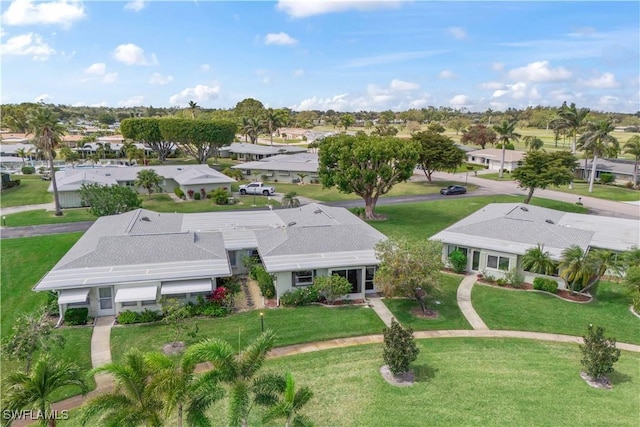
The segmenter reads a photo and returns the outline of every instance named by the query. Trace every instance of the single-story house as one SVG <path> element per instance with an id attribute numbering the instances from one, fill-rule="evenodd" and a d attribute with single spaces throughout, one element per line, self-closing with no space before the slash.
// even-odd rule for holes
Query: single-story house
<path id="1" fill-rule="evenodd" d="M 258 254 L 267 272 L 275 276 L 276 298 L 280 298 L 285 292 L 311 285 L 315 276 L 340 275 L 348 279 L 352 285 L 351 299 L 362 299 L 367 293 L 374 292 L 373 277 L 378 262 L 374 246 L 386 237 L 344 208 L 330 207 L 313 203 L 299 208 L 256 211 L 214 212 L 181 214 L 175 213 L 161 213 L 140 209 L 117 215 L 99 218 L 92 226 L 49 272 L 33 287 L 35 291 L 57 291 L 61 313 L 71 307 L 88 307 L 91 316 L 113 315 L 125 310 L 140 311 L 146 309 L 159 310 L 162 296 L 172 296 L 186 303 L 215 289 L 219 279 L 243 272 L 242 257 Z"/>
<path id="2" fill-rule="evenodd" d="M 259 161 L 248 162 L 233 166 L 232 169 L 237 169 L 242 170 L 245 175 L 250 177 L 255 171 L 259 172 L 261 176 L 266 176 L 268 181 L 291 183 L 298 183 L 301 179 L 298 174 L 306 174 L 305 182 L 309 182 L 313 179 L 318 179 L 318 155 L 314 153 L 298 153 L 296 154 L 283 154 L 265 158 Z"/>
<path id="3" fill-rule="evenodd" d="M 502 154 L 502 149 L 492 148 L 485 149 L 471 151 L 466 153 L 467 159 L 467 163 L 474 164 L 484 165 L 487 169 L 492 170 L 499 171 L 500 169 Z M 518 162 L 521 161 L 526 153 L 522 151 L 509 150 L 505 150 L 505 158 L 504 169 L 511 172 L 518 167 Z"/>
<path id="4" fill-rule="evenodd" d="M 228 158 L 234 155 L 241 161 L 254 161 L 281 154 L 289 154 L 305 152 L 308 150 L 303 147 L 284 145 L 273 145 L 273 146 L 245 143 L 233 143 L 229 146 L 223 147 L 220 150 L 220 157 Z"/>
<path id="5" fill-rule="evenodd" d="M 20 139 L 12 143 L 12 139 L 3 139 L 0 148 L 0 156 L 5 157 L 19 157 L 18 152 L 21 150 L 29 154 L 25 157 L 29 159 L 35 157 L 36 148 L 34 144 L 25 142 L 27 139 Z"/>
<path id="6" fill-rule="evenodd" d="M 152 169 L 163 178 L 160 187 L 162 192 L 173 192 L 176 187 L 180 187 L 185 194 L 192 190 L 199 193 L 203 189 L 207 192 L 220 188 L 229 188 L 235 180 L 205 165 L 167 165 L 163 166 L 99 166 L 91 168 L 84 167 L 70 168 L 56 172 L 56 178 L 61 207 L 65 208 L 82 207 L 82 202 L 79 191 L 83 184 L 116 185 L 133 187 L 141 193 L 147 190 L 135 187 L 138 172 L 147 169 Z M 48 191 L 53 192 L 52 184 Z"/>
<path id="7" fill-rule="evenodd" d="M 598 159 L 596 165 L 596 173 L 595 178 L 599 180 L 602 173 L 608 173 L 613 175 L 616 182 L 620 183 L 633 182 L 634 162 L 635 161 L 618 159 Z M 590 179 L 592 168 L 592 160 L 587 161 L 586 173 L 585 170 L 585 164 L 584 159 L 576 163 L 576 175 L 586 180 Z M 640 183 L 640 175 L 636 184 L 636 185 Z"/>
<path id="8" fill-rule="evenodd" d="M 467 271 L 483 272 L 497 278 L 504 277 L 505 273 L 515 268 L 521 269 L 522 257 L 527 250 L 541 244 L 554 260 L 560 260 L 563 250 L 575 244 L 586 251 L 593 248 L 620 252 L 628 250 L 633 246 L 640 246 L 640 224 L 638 220 L 563 212 L 540 207 L 516 203 L 506 203 L 488 205 L 431 237 L 443 243 L 443 263 L 448 264 L 448 257 L 454 250 L 461 250 L 467 257 Z M 531 282 L 536 275 L 525 271 L 525 280 Z M 562 279 L 556 278 L 561 288 L 566 287 Z"/>

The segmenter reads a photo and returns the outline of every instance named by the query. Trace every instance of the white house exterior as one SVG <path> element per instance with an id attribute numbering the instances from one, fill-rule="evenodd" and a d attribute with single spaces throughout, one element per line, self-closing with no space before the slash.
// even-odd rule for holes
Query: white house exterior
<path id="1" fill-rule="evenodd" d="M 602 173 L 608 173 L 613 175 L 615 182 L 623 184 L 629 182 L 633 182 L 634 166 L 634 162 L 629 160 L 615 159 L 598 159 L 596 165 L 596 172 L 595 179 L 599 180 Z M 585 180 L 589 180 L 591 175 L 592 167 L 592 160 L 587 160 L 586 172 L 584 166 L 584 159 L 576 163 L 576 173 Z M 637 180 L 639 181 L 634 184 L 636 185 L 640 183 L 640 173 Z"/>
<path id="2" fill-rule="evenodd" d="M 62 314 L 69 307 L 88 307 L 90 316 L 114 315 L 124 310 L 140 311 L 145 309 L 160 310 L 159 299 L 164 295 L 171 295 L 185 302 L 194 301 L 198 295 L 210 293 L 216 287 L 217 279 L 243 272 L 242 257 L 258 253 L 267 272 L 275 275 L 276 298 L 298 287 L 311 285 L 313 277 L 334 274 L 343 275 L 352 283 L 353 291 L 348 297 L 356 299 L 364 298 L 367 292 L 373 292 L 373 274 L 378 263 L 374 248 L 385 236 L 345 209 L 311 203 L 300 208 L 257 211 L 214 212 L 185 214 L 158 213 L 141 209 L 114 216 L 101 217 L 45 276 L 34 287 L 34 291 L 57 291 Z"/>
<path id="3" fill-rule="evenodd" d="M 505 277 L 505 273 L 514 268 L 521 268 L 522 257 L 527 250 L 541 244 L 554 260 L 560 260 L 563 250 L 575 244 L 586 251 L 592 248 L 621 252 L 640 245 L 640 223 L 636 220 L 563 212 L 530 205 L 506 203 L 507 204 L 490 204 L 433 236 L 431 240 L 440 240 L 443 244 L 443 262 L 449 264 L 448 255 L 457 249 L 467 254 L 467 271 L 483 272 L 497 278 Z M 525 280 L 531 282 L 536 275 L 525 271 Z M 562 289 L 566 286 L 562 279 L 555 278 Z"/>
<path id="4" fill-rule="evenodd" d="M 242 170 L 245 175 L 249 177 L 256 171 L 262 175 L 266 176 L 268 181 L 290 183 L 295 183 L 300 182 L 301 178 L 298 174 L 305 174 L 305 182 L 309 183 L 311 180 L 318 179 L 318 155 L 314 153 L 298 153 L 296 154 L 283 154 L 265 158 L 259 161 L 248 162 L 233 166 L 232 169 L 237 169 Z"/>
<path id="5" fill-rule="evenodd" d="M 160 185 L 162 192 L 173 192 L 175 188 L 180 187 L 186 194 L 190 190 L 200 192 L 203 188 L 206 193 L 221 187 L 228 189 L 235 180 L 205 165 L 173 165 L 169 166 L 148 166 L 112 167 L 106 166 L 89 168 L 85 167 L 71 168 L 56 172 L 56 177 L 61 207 L 65 208 L 82 207 L 82 202 L 79 191 L 83 184 L 113 185 L 128 186 L 134 188 L 140 193 L 146 190 L 135 187 L 138 172 L 147 169 L 155 170 L 163 179 Z M 51 184 L 48 192 L 53 192 Z"/>
<path id="6" fill-rule="evenodd" d="M 466 153 L 468 163 L 483 165 L 489 170 L 500 171 L 501 160 L 502 156 L 502 150 L 494 148 L 471 151 Z M 512 150 L 505 150 L 505 158 L 504 169 L 511 172 L 518 167 L 518 162 L 523 159 L 525 152 Z"/>
<path id="7" fill-rule="evenodd" d="M 308 150 L 304 147 L 284 145 L 265 145 L 245 143 L 233 143 L 229 146 L 220 148 L 220 157 L 230 157 L 234 155 L 241 161 L 255 161 L 281 154 L 289 154 L 305 152 Z"/>

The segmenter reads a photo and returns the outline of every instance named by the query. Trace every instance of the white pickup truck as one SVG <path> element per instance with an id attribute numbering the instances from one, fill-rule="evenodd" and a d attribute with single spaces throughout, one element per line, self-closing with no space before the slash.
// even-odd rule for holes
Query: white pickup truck
<path id="1" fill-rule="evenodd" d="M 239 186 L 239 193 L 242 195 L 250 194 L 255 195 L 260 195 L 269 196 L 275 193 L 275 187 L 265 185 L 261 182 L 253 182 L 248 184 Z"/>

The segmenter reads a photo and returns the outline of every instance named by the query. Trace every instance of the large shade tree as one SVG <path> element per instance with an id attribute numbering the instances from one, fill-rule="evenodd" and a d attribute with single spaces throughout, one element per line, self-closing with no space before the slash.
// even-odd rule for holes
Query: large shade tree
<path id="1" fill-rule="evenodd" d="M 589 186 L 588 191 L 592 193 L 597 169 L 597 162 L 599 157 L 605 157 L 618 152 L 619 148 L 619 141 L 613 136 L 609 134 L 614 131 L 615 127 L 610 119 L 606 119 L 595 122 L 588 123 L 585 131 L 578 140 L 578 147 L 583 151 L 587 151 L 591 153 L 592 157 L 591 173 L 589 179 Z"/>
<path id="2" fill-rule="evenodd" d="M 370 219 L 380 218 L 373 212 L 379 197 L 389 192 L 395 184 L 405 181 L 411 177 L 420 155 L 420 147 L 417 142 L 403 140 L 393 137 L 381 137 L 361 135 L 354 136 L 346 135 L 337 135 L 324 138 L 319 150 L 319 176 L 324 188 L 337 187 L 340 192 L 347 193 L 354 193 L 363 198 L 365 205 L 365 218 Z"/>
<path id="3" fill-rule="evenodd" d="M 140 142 L 148 146 L 156 152 L 160 161 L 164 162 L 171 151 L 175 148 L 173 142 L 163 139 L 159 125 L 159 118 L 130 118 L 123 120 L 120 124 L 120 131 L 125 138 Z"/>
<path id="4" fill-rule="evenodd" d="M 536 189 L 545 189 L 551 186 L 557 186 L 570 183 L 573 178 L 573 172 L 577 159 L 570 153 L 566 151 L 561 152 L 529 151 L 522 160 L 518 162 L 518 168 L 513 171 L 512 176 L 521 188 L 528 190 L 524 203 L 528 205 Z"/>
<path id="5" fill-rule="evenodd" d="M 493 129 L 498 135 L 498 141 L 502 144 L 501 161 L 500 165 L 499 178 L 502 178 L 504 173 L 504 167 L 506 148 L 507 145 L 512 143 L 518 141 L 521 135 L 515 132 L 515 129 L 517 124 L 516 120 L 509 121 L 504 120 L 498 125 L 494 125 Z"/>
<path id="6" fill-rule="evenodd" d="M 62 212 L 60 203 L 54 164 L 55 150 L 59 145 L 61 140 L 62 135 L 66 132 L 65 128 L 59 122 L 59 118 L 51 109 L 44 107 L 40 107 L 32 111 L 29 117 L 29 133 L 33 134 L 35 146 L 45 154 L 48 160 L 54 197 L 55 213 L 56 216 L 62 216 Z"/>
<path id="7" fill-rule="evenodd" d="M 420 144 L 421 149 L 420 152 L 419 163 L 423 171 L 429 182 L 431 182 L 433 172 L 438 171 L 453 171 L 464 162 L 466 157 L 465 152 L 456 146 L 452 139 L 444 135 L 437 133 L 428 131 L 413 133 L 412 139 Z"/>
<path id="8" fill-rule="evenodd" d="M 163 139 L 175 143 L 186 153 L 190 155 L 200 164 L 206 163 L 207 159 L 213 156 L 218 152 L 219 148 L 230 143 L 234 140 L 237 127 L 235 123 L 231 121 L 220 121 L 174 118 L 163 118 L 159 123 L 159 128 Z"/>
<path id="9" fill-rule="evenodd" d="M 497 138 L 497 134 L 490 128 L 482 124 L 476 124 L 469 127 L 463 134 L 461 138 L 461 142 L 465 144 L 473 144 L 478 145 L 484 150 L 487 144 L 495 144 Z"/>
<path id="10" fill-rule="evenodd" d="M 623 152 L 630 155 L 634 157 L 633 182 L 633 186 L 638 186 L 638 173 L 640 166 L 640 135 L 633 135 L 623 146 Z"/>
<path id="11" fill-rule="evenodd" d="M 16 413 L 20 410 L 29 410 L 43 414 L 43 419 L 39 420 L 41 425 L 56 426 L 55 418 L 46 419 L 45 414 L 53 414 L 51 406 L 55 393 L 64 387 L 75 387 L 84 395 L 89 391 L 83 375 L 76 364 L 56 360 L 50 356 L 44 356 L 35 363 L 32 371 L 28 373 L 21 371 L 10 373 L 4 380 L 4 390 L 2 398 L 3 410 L 9 410 L 8 414 Z M 3 413 L 3 425 L 7 425 L 11 420 L 6 417 L 7 413 Z"/>

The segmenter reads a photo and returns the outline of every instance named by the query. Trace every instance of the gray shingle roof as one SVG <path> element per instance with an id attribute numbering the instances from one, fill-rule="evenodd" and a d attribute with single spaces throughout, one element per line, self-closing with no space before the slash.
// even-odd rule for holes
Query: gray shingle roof
<path id="1" fill-rule="evenodd" d="M 286 145 L 269 146 L 265 145 L 244 143 L 233 143 L 229 146 L 228 150 L 233 153 L 246 154 L 265 155 L 285 153 L 307 152 L 307 149 L 302 147 Z"/>

